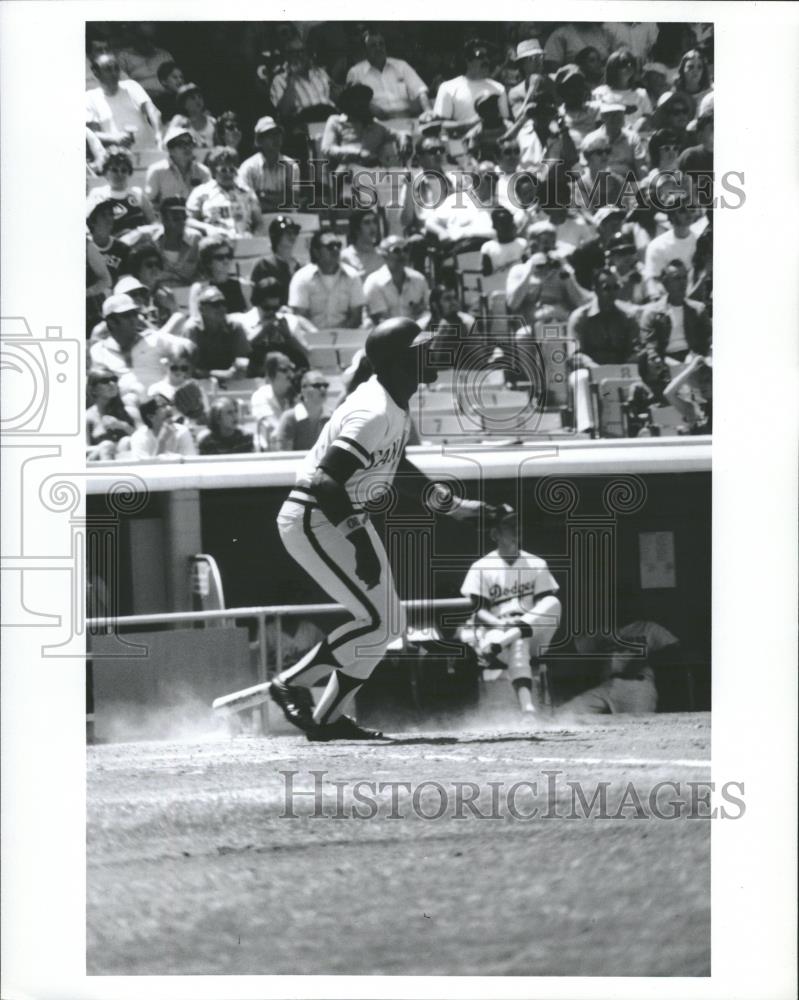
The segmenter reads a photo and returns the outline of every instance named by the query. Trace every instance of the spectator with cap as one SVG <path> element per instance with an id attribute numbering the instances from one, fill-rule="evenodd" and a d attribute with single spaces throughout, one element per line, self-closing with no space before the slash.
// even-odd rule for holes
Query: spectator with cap
<path id="1" fill-rule="evenodd" d="M 158 70 L 164 62 L 171 62 L 174 66 L 174 57 L 170 52 L 156 44 L 157 34 L 157 26 L 152 22 L 138 22 L 129 26 L 129 42 L 119 53 L 119 62 L 121 70 L 125 72 L 129 78 L 135 81 L 154 99 L 161 95 L 163 87 Z"/>
<path id="2" fill-rule="evenodd" d="M 184 316 L 179 313 L 174 314 L 166 324 L 159 329 L 146 328 L 141 317 L 141 309 L 129 294 L 112 294 L 103 304 L 102 315 L 107 327 L 107 334 L 90 346 L 91 365 L 108 368 L 120 377 L 120 393 L 141 396 L 152 383 L 159 380 L 162 374 L 162 361 L 175 347 L 190 346 L 190 341 L 175 334 L 184 325 Z"/>
<path id="3" fill-rule="evenodd" d="M 295 313 L 308 319 L 319 329 L 327 329 L 343 327 L 353 328 L 361 326 L 365 296 L 360 278 L 340 261 L 341 239 L 335 233 L 319 231 L 313 234 L 310 245 L 311 262 L 295 273 L 289 287 L 289 305 Z"/>
<path id="4" fill-rule="evenodd" d="M 484 42 L 470 39 L 466 44 L 464 52 L 466 63 L 465 72 L 459 76 L 441 83 L 437 92 L 433 112 L 451 136 L 461 136 L 480 121 L 475 106 L 476 98 L 485 92 L 494 93 L 498 96 L 500 118 L 509 119 L 508 97 L 501 84 L 487 76 L 490 68 L 489 51 Z"/>
<path id="5" fill-rule="evenodd" d="M 545 65 L 548 72 L 553 73 L 564 64 L 577 62 L 577 56 L 587 47 L 595 49 L 602 63 L 606 62 L 611 50 L 611 41 L 600 22 L 586 22 L 569 22 L 555 29 L 545 43 Z"/>
<path id="6" fill-rule="evenodd" d="M 418 322 L 428 308 L 429 292 L 426 280 L 422 274 L 408 266 L 407 240 L 394 234 L 383 239 L 378 247 L 385 264 L 367 277 L 364 283 L 364 291 L 368 315 L 375 325 L 387 319 L 405 317 Z"/>
<path id="7" fill-rule="evenodd" d="M 89 234 L 89 241 L 93 247 L 103 258 L 111 283 L 115 282 L 121 272 L 130 249 L 129 245 L 113 235 L 114 221 L 114 201 L 110 199 L 88 200 L 86 206 L 86 221 Z"/>
<path id="8" fill-rule="evenodd" d="M 206 166 L 196 161 L 195 156 L 196 145 L 189 127 L 178 122 L 172 122 L 168 128 L 164 138 L 164 146 L 168 156 L 150 165 L 147 170 L 145 182 L 145 193 L 156 207 L 165 198 L 181 198 L 185 201 L 195 188 L 210 181 L 211 173 Z"/>
<path id="9" fill-rule="evenodd" d="M 198 437 L 198 450 L 200 455 L 220 455 L 250 453 L 255 450 L 252 434 L 242 431 L 239 425 L 239 407 L 236 399 L 220 398 L 211 403 L 208 419 L 208 429 Z"/>
<path id="10" fill-rule="evenodd" d="M 322 428 L 330 417 L 327 401 L 329 382 L 323 374 L 315 369 L 304 372 L 300 386 L 300 401 L 281 415 L 276 432 L 277 449 L 281 451 L 307 451 L 314 445 Z"/>
<path id="11" fill-rule="evenodd" d="M 279 215 L 270 222 L 268 232 L 271 245 L 271 252 L 258 260 L 252 270 L 250 280 L 254 286 L 265 278 L 274 278 L 279 284 L 281 291 L 281 304 L 285 305 L 288 299 L 288 289 L 291 278 L 301 266 L 293 253 L 301 227 L 288 215 Z"/>
<path id="12" fill-rule="evenodd" d="M 636 60 L 632 52 L 626 48 L 620 48 L 611 53 L 605 67 L 605 83 L 593 90 L 592 98 L 600 105 L 622 104 L 625 110 L 625 124 L 627 128 L 642 131 L 646 128 L 653 110 L 645 89 L 631 85 L 637 74 Z"/>
<path id="13" fill-rule="evenodd" d="M 237 178 L 238 158 L 236 151 L 228 147 L 219 147 L 212 150 L 206 161 L 212 175 L 211 180 L 194 188 L 187 200 L 187 211 L 191 217 L 213 226 L 231 238 L 246 236 L 259 230 L 262 223 L 261 209 L 256 195 Z"/>
<path id="14" fill-rule="evenodd" d="M 525 108 L 529 98 L 540 92 L 548 92 L 549 96 L 554 99 L 554 88 L 551 80 L 544 72 L 544 51 L 537 38 L 521 40 L 516 47 L 514 62 L 521 70 L 522 80 L 508 91 L 508 99 L 511 115 L 514 120 L 519 118 Z"/>
<path id="15" fill-rule="evenodd" d="M 346 87 L 339 96 L 338 103 L 342 113 L 331 115 L 327 120 L 321 142 L 321 154 L 330 160 L 332 166 L 341 169 L 347 165 L 370 166 L 388 165 L 396 159 L 398 150 L 406 145 L 406 140 L 398 133 L 374 119 L 370 107 L 373 95 L 371 88 L 362 84 L 354 84 Z"/>
<path id="16" fill-rule="evenodd" d="M 223 235 L 211 235 L 201 239 L 198 245 L 200 278 L 191 286 L 189 294 L 189 315 L 194 318 L 199 317 L 198 301 L 200 293 L 209 286 L 217 287 L 223 294 L 228 314 L 245 312 L 246 304 L 242 281 L 231 270 L 233 259 L 233 252 L 230 242 Z"/>
<path id="17" fill-rule="evenodd" d="M 639 68 L 649 59 L 653 49 L 657 42 L 659 33 L 658 25 L 654 22 L 604 22 L 603 28 L 610 43 L 616 51 L 621 48 L 629 49 Z"/>
<path id="18" fill-rule="evenodd" d="M 250 350 L 247 374 L 250 378 L 263 377 L 266 354 L 277 350 L 284 353 L 299 370 L 307 369 L 309 365 L 307 334 L 315 331 L 313 325 L 302 317 L 289 313 L 284 309 L 285 301 L 283 287 L 275 278 L 266 277 L 254 284 L 251 297 L 252 308 L 239 317 L 246 331 Z"/>
<path id="19" fill-rule="evenodd" d="M 119 236 L 143 225 L 152 223 L 155 219 L 155 213 L 149 200 L 140 187 L 130 185 L 133 169 L 133 162 L 130 154 L 124 147 L 109 147 L 103 169 L 103 175 L 106 179 L 107 183 L 93 189 L 88 196 L 88 209 L 102 201 L 112 202 L 114 218 L 112 231 L 115 236 Z"/>
<path id="20" fill-rule="evenodd" d="M 684 262 L 676 257 L 668 263 L 660 275 L 665 294 L 651 302 L 645 307 L 641 316 L 641 330 L 645 341 L 660 327 L 665 327 L 669 334 L 664 353 L 678 361 L 683 361 L 693 345 L 699 345 L 698 353 L 706 353 L 711 334 L 711 326 L 704 304 L 687 298 L 688 272 Z"/>
<path id="21" fill-rule="evenodd" d="M 134 405 L 123 403 L 119 393 L 119 376 L 105 367 L 94 367 L 89 370 L 87 377 L 87 408 L 85 418 L 86 432 L 87 460 L 113 460 L 116 454 L 117 446 L 122 439 L 130 436 L 141 421 L 138 410 Z"/>
<path id="22" fill-rule="evenodd" d="M 492 211 L 491 218 L 495 233 L 495 238 L 484 243 L 481 248 L 482 263 L 481 267 L 484 277 L 501 274 L 507 271 L 515 264 L 525 260 L 528 242 L 522 237 L 517 235 L 513 214 L 506 207 L 498 207 Z"/>
<path id="23" fill-rule="evenodd" d="M 480 119 L 465 135 L 463 139 L 468 154 L 477 161 L 489 160 L 496 161 L 499 155 L 498 143 L 511 127 L 512 123 L 507 119 L 501 117 L 499 109 L 499 96 L 495 93 L 487 92 L 477 96 L 475 100 L 475 109 Z"/>
<path id="24" fill-rule="evenodd" d="M 552 253 L 534 252 L 526 262 L 514 265 L 509 271 L 506 286 L 506 301 L 509 312 L 522 317 L 528 329 L 528 335 L 537 336 L 535 324 L 564 323 L 573 310 L 584 303 L 588 296 L 577 284 L 571 267 Z"/>
<path id="25" fill-rule="evenodd" d="M 295 395 L 294 380 L 296 372 L 294 366 L 286 355 L 281 352 L 275 351 L 267 354 L 265 361 L 265 383 L 253 393 L 250 403 L 250 411 L 257 424 L 257 438 L 260 451 L 271 451 L 278 450 L 279 445 L 277 433 L 281 417 L 292 407 Z"/>
<path id="26" fill-rule="evenodd" d="M 575 272 L 576 279 L 583 289 L 593 289 L 595 272 L 605 266 L 607 248 L 612 237 L 623 228 L 626 213 L 624 209 L 608 205 L 599 208 L 593 216 L 593 222 L 596 232 L 595 236 L 581 244 L 568 259 Z"/>
<path id="27" fill-rule="evenodd" d="M 183 85 L 176 95 L 176 104 L 181 124 L 188 127 L 197 147 L 203 149 L 209 149 L 213 147 L 213 143 L 216 124 L 215 118 L 207 112 L 203 93 L 196 83 L 191 82 Z"/>
<path id="28" fill-rule="evenodd" d="M 644 262 L 644 276 L 649 297 L 655 299 L 662 295 L 662 288 L 660 278 L 667 264 L 676 259 L 682 261 L 689 275 L 695 250 L 697 237 L 691 228 L 692 217 L 687 194 L 681 191 L 664 200 L 663 209 L 667 216 L 670 226 L 668 230 L 651 240 L 646 247 Z"/>
<path id="29" fill-rule="evenodd" d="M 368 276 L 384 266 L 384 259 L 377 249 L 377 244 L 380 237 L 380 224 L 376 211 L 369 209 L 352 209 L 349 215 L 348 226 L 348 244 L 341 253 L 340 261 L 354 271 L 363 282 Z"/>
<path id="30" fill-rule="evenodd" d="M 117 57 L 111 53 L 99 55 L 92 64 L 92 69 L 100 84 L 98 88 L 89 89 L 86 93 L 86 123 L 105 146 L 121 145 L 138 149 L 151 149 L 160 145 L 162 129 L 160 114 L 147 93 L 135 80 L 120 78 L 120 66 Z"/>
<path id="31" fill-rule="evenodd" d="M 349 69 L 346 79 L 347 85 L 364 84 L 372 90 L 371 110 L 377 118 L 414 117 L 431 110 L 426 84 L 406 61 L 388 56 L 384 37 L 380 31 L 371 28 L 362 35 L 366 58 Z"/>
<path id="32" fill-rule="evenodd" d="M 226 315 L 224 294 L 217 288 L 211 285 L 200 293 L 198 300 L 200 319 L 189 319 L 184 328 L 184 333 L 196 347 L 193 357 L 194 375 L 198 378 L 214 378 L 224 383 L 244 376 L 248 368 L 250 349 L 246 331 L 239 317 Z"/>
<path id="33" fill-rule="evenodd" d="M 259 201 L 263 213 L 296 208 L 300 182 L 300 170 L 296 161 L 282 154 L 283 128 L 270 115 L 259 118 L 254 130 L 255 144 L 260 150 L 244 161 L 239 168 L 238 178 L 242 185 L 255 192 Z"/>
<path id="34" fill-rule="evenodd" d="M 687 147 L 680 155 L 677 162 L 677 167 L 687 180 L 691 204 L 693 208 L 704 209 L 713 208 L 713 184 L 714 174 L 713 157 L 714 135 L 714 116 L 712 111 L 699 115 L 696 125 L 696 137 L 699 141 L 696 145 Z"/>
<path id="35" fill-rule="evenodd" d="M 277 73 L 272 80 L 269 93 L 271 103 L 282 120 L 290 122 L 299 121 L 321 121 L 326 119 L 332 111 L 331 80 L 325 68 L 312 64 L 305 45 L 299 37 L 293 37 L 286 46 L 284 52 L 286 58 L 285 69 Z"/>
<path id="36" fill-rule="evenodd" d="M 138 460 L 146 460 L 154 458 L 172 459 L 197 455 L 197 450 L 191 433 L 188 428 L 174 422 L 172 405 L 164 396 L 156 395 L 143 402 L 140 407 L 140 413 L 143 424 L 131 436 L 130 451 L 124 455 L 118 454 L 118 458 Z"/>
<path id="37" fill-rule="evenodd" d="M 568 64 L 559 69 L 555 75 L 554 80 L 558 99 L 561 103 L 559 111 L 571 133 L 581 140 L 598 126 L 598 104 L 589 100 L 590 92 L 585 76 L 576 64 Z"/>
<path id="38" fill-rule="evenodd" d="M 160 201 L 159 210 L 161 222 L 138 229 L 135 234 L 137 241 L 133 246 L 138 246 L 140 241 L 150 242 L 159 252 L 161 259 L 161 273 L 164 281 L 173 283 L 179 286 L 189 285 L 197 278 L 199 266 L 199 245 L 203 235 L 198 230 L 186 227 L 187 215 L 184 199 L 169 195 Z"/>
<path id="39" fill-rule="evenodd" d="M 569 318 L 568 338 L 579 345 L 577 352 L 569 358 L 572 369 L 569 380 L 575 403 L 575 428 L 583 432 L 593 426 L 588 370 L 599 365 L 635 363 L 639 341 L 639 327 L 628 308 L 617 301 L 620 289 L 615 273 L 610 269 L 604 268 L 597 272 L 594 281 L 594 293 L 590 301 L 576 309 Z"/>
<path id="40" fill-rule="evenodd" d="M 160 87 L 159 92 L 150 94 L 161 115 L 163 124 L 167 125 L 178 112 L 177 99 L 177 94 L 186 81 L 182 70 L 172 59 L 166 59 L 159 64 L 157 70 L 157 77 Z"/>
<path id="41" fill-rule="evenodd" d="M 623 104 L 615 102 L 600 105 L 599 116 L 602 123 L 599 128 L 587 135 L 583 143 L 589 147 L 604 140 L 605 145 L 608 150 L 607 169 L 626 180 L 638 181 L 646 175 L 647 159 L 646 148 L 638 135 L 624 125 L 626 110 Z"/>
<path id="42" fill-rule="evenodd" d="M 637 257 L 637 251 L 633 235 L 628 232 L 617 232 L 608 242 L 606 250 L 607 264 L 613 272 L 619 285 L 618 299 L 634 306 L 642 306 L 647 300 L 646 290 L 642 266 Z"/>

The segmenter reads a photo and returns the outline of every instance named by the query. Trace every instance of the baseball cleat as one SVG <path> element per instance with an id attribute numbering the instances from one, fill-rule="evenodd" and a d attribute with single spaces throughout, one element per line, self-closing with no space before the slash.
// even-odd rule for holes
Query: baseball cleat
<path id="1" fill-rule="evenodd" d="M 313 716 L 313 699 L 311 693 L 308 689 L 296 686 L 290 686 L 276 678 L 270 683 L 268 691 L 270 699 L 281 709 L 284 716 L 289 723 L 306 733 L 315 727 Z"/>
<path id="2" fill-rule="evenodd" d="M 343 715 L 333 722 L 325 725 L 316 725 L 306 732 L 307 739 L 312 742 L 322 742 L 338 740 L 389 740 L 382 732 L 362 727 L 350 717 Z"/>

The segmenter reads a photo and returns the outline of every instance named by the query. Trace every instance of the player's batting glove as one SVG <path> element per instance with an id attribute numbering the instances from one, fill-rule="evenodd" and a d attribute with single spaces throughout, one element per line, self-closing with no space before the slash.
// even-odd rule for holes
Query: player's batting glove
<path id="1" fill-rule="evenodd" d="M 367 589 L 371 589 L 379 583 L 381 570 L 380 563 L 369 536 L 364 528 L 359 528 L 352 532 L 348 537 L 355 549 L 356 557 L 355 573 L 359 580 L 364 584 Z"/>

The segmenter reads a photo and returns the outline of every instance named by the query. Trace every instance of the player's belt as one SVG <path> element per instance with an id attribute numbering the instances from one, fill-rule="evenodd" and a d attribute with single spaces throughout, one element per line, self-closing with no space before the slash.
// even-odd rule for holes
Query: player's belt
<path id="1" fill-rule="evenodd" d="M 295 486 L 290 492 L 286 500 L 304 507 L 319 508 L 318 500 L 312 490 L 302 486 Z M 357 513 L 365 513 L 366 509 L 362 504 L 352 503 L 353 510 Z"/>

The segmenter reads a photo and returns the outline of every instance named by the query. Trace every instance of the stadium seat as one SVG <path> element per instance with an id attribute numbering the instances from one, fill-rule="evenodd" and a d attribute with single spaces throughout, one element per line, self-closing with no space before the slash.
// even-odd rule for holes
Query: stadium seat
<path id="1" fill-rule="evenodd" d="M 596 425 L 601 437 L 623 437 L 627 435 L 627 424 L 624 408 L 629 392 L 630 387 L 640 380 L 636 364 L 625 365 L 601 365 L 589 370 L 591 384 L 592 396 L 596 410 Z"/>

